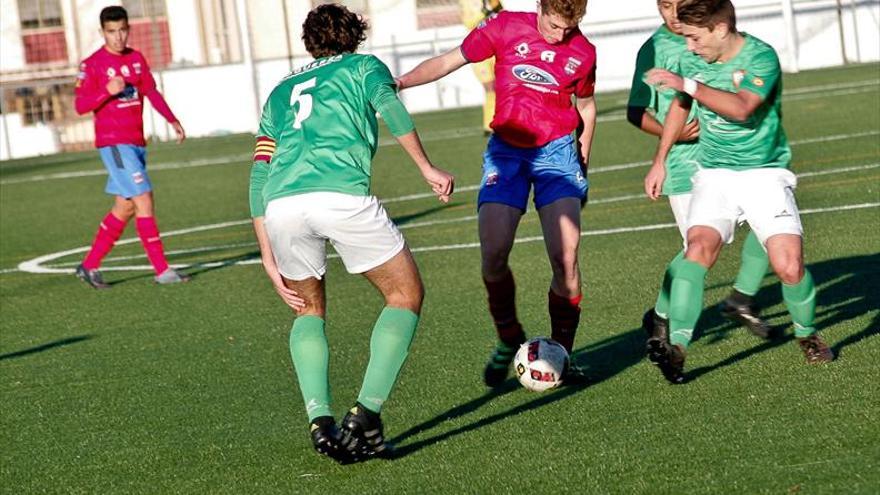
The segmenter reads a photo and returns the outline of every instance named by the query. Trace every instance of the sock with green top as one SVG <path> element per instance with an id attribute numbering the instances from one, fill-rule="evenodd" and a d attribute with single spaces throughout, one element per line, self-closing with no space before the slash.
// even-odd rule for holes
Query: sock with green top
<path id="1" fill-rule="evenodd" d="M 767 272 L 769 264 L 769 259 L 766 252 L 754 233 L 750 231 L 743 245 L 741 256 L 740 268 L 734 284 L 734 288 L 741 293 L 750 296 L 754 296 L 759 290 L 764 277 Z"/>
<path id="2" fill-rule="evenodd" d="M 665 271 L 663 280 L 654 308 L 655 313 L 661 318 L 668 319 L 669 315 L 670 293 L 673 276 L 672 272 L 673 266 L 683 259 L 685 253 L 683 249 L 668 263 Z"/>
<path id="3" fill-rule="evenodd" d="M 420 317 L 410 310 L 385 306 L 383 310 L 375 324 L 370 342 L 370 357 L 360 393 L 357 401 L 372 412 L 379 413 L 384 403 L 388 398 L 396 382 L 400 371 L 406 359 Z"/>
<path id="4" fill-rule="evenodd" d="M 332 416 L 329 380 L 329 348 L 324 329 L 325 323 L 323 319 L 317 316 L 305 315 L 296 318 L 291 330 L 289 343 L 291 355 L 308 416 L 310 422 L 319 416 Z"/>
<path id="5" fill-rule="evenodd" d="M 799 338 L 807 337 L 816 332 L 814 325 L 816 302 L 816 291 L 813 279 L 810 272 L 805 269 L 803 278 L 797 284 L 791 285 L 783 283 L 782 288 L 783 298 L 791 316 L 795 327 L 795 336 Z"/>
<path id="6" fill-rule="evenodd" d="M 703 305 L 703 297 L 705 278 L 708 269 L 699 264 L 683 258 L 673 268 L 673 278 L 670 293 L 670 311 L 669 315 L 670 329 L 670 343 L 687 348 L 692 338 L 694 329 L 701 313 Z"/>

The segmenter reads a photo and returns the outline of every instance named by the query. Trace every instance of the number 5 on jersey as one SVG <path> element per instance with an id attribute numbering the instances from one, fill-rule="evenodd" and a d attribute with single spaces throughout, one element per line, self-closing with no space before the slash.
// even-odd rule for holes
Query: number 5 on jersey
<path id="1" fill-rule="evenodd" d="M 294 110 L 295 116 L 293 127 L 295 129 L 301 129 L 303 121 L 307 119 L 310 115 L 312 110 L 312 96 L 304 92 L 316 86 L 316 77 L 295 85 L 292 90 L 290 101 L 291 109 L 296 103 L 300 103 L 298 110 Z"/>

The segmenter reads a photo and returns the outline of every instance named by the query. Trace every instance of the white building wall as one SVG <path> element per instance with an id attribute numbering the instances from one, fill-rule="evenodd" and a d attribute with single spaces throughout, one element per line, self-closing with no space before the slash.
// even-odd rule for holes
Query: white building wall
<path id="1" fill-rule="evenodd" d="M 24 50 L 22 43 L 17 1 L 15 0 L 0 0 L 0 42 L 0 72 L 13 71 L 22 70 L 25 66 Z"/>

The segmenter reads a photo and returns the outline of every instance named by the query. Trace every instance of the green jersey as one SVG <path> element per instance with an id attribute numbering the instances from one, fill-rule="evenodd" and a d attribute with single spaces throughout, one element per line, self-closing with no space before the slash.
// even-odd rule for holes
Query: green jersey
<path id="1" fill-rule="evenodd" d="M 698 161 L 703 168 L 724 168 L 737 170 L 773 167 L 788 168 L 791 160 L 791 151 L 781 123 L 781 107 L 782 85 L 781 70 L 776 52 L 766 43 L 746 33 L 742 33 L 745 39 L 743 46 L 735 57 L 725 62 L 708 63 L 698 56 L 691 54 L 682 57 L 679 73 L 715 89 L 736 93 L 740 90 L 746 90 L 761 97 L 762 103 L 746 121 L 738 122 L 729 120 L 701 104 L 697 104 L 700 128 Z"/>
<path id="2" fill-rule="evenodd" d="M 629 97 L 628 106 L 646 108 L 662 126 L 671 103 L 675 97 L 675 92 L 659 91 L 644 81 L 645 73 L 652 68 L 661 68 L 675 72 L 679 69 L 680 59 L 687 51 L 685 39 L 670 30 L 663 24 L 642 46 L 638 53 Z M 661 192 L 666 195 L 676 195 L 690 192 L 692 188 L 691 178 L 698 168 L 697 157 L 698 150 L 697 141 L 685 143 L 677 143 L 671 149 L 666 159 L 667 174 Z M 692 109 L 689 121 L 694 117 L 696 109 Z"/>
<path id="3" fill-rule="evenodd" d="M 378 128 L 376 112 L 382 113 L 394 135 L 398 136 L 413 130 L 412 122 L 397 98 L 396 84 L 387 67 L 374 56 L 347 53 L 318 59 L 290 74 L 273 90 L 263 108 L 251 178 L 251 208 L 253 216 L 261 216 L 267 203 L 278 198 L 302 193 L 324 191 L 363 196 L 370 194 L 371 160 L 377 149 Z M 397 116 L 393 126 L 386 113 Z"/>

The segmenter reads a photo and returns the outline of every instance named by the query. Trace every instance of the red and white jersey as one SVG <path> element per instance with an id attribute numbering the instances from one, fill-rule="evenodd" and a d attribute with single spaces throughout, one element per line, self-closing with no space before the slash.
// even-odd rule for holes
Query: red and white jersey
<path id="1" fill-rule="evenodd" d="M 146 144 L 143 133 L 143 100 L 146 95 L 155 109 L 167 120 L 172 123 L 178 121 L 157 89 L 148 65 L 142 53 L 128 47 L 122 54 L 114 54 L 102 47 L 81 63 L 75 90 L 75 103 L 76 111 L 81 114 L 94 111 L 96 147 L 124 144 L 142 146 Z M 117 95 L 110 95 L 105 86 L 114 76 L 121 76 L 126 84 L 125 89 Z"/>
<path id="2" fill-rule="evenodd" d="M 520 147 L 538 147 L 574 131 L 579 123 L 577 111 L 571 100 L 572 95 L 581 98 L 593 96 L 595 81 L 596 49 L 577 28 L 558 44 L 549 44 L 537 29 L 537 13 L 503 11 L 485 20 L 465 38 L 461 46 L 462 55 L 470 62 L 477 62 L 495 56 L 495 72 L 496 110 L 491 126 L 497 135 L 510 144 Z"/>

